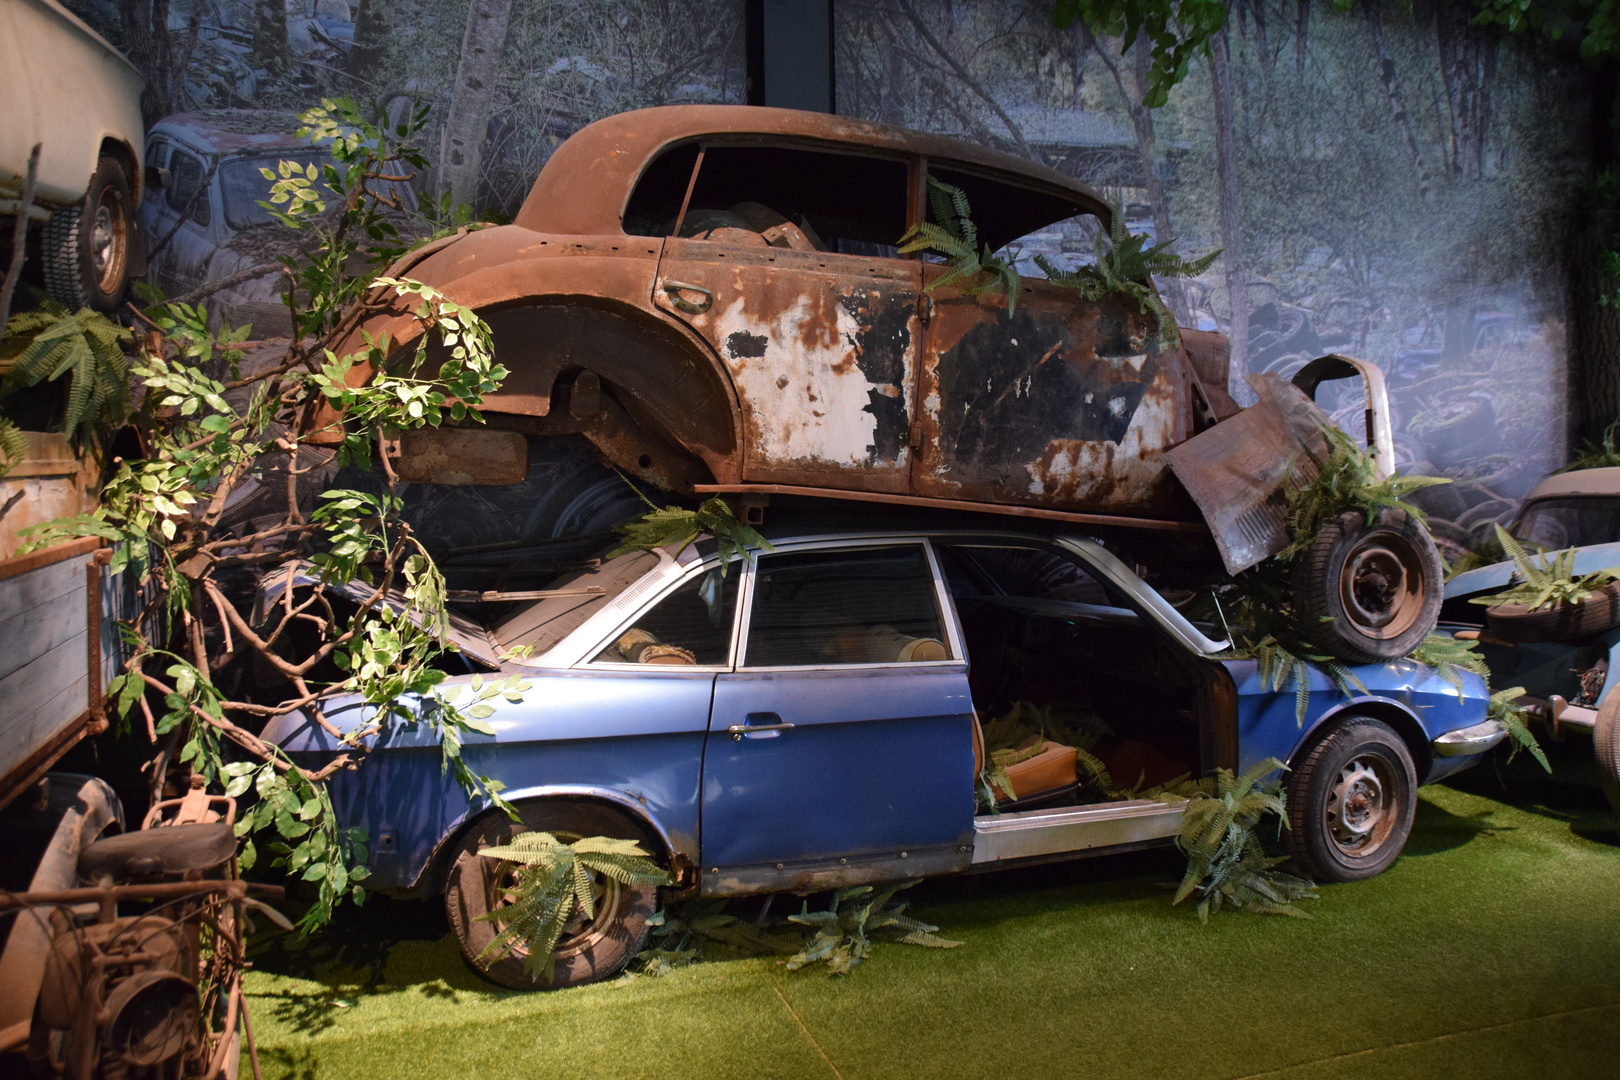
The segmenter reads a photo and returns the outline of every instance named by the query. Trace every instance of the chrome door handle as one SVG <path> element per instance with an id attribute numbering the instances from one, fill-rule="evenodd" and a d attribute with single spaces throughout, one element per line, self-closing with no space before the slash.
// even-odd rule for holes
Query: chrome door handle
<path id="1" fill-rule="evenodd" d="M 784 732 L 792 728 L 792 724 L 782 724 L 778 721 L 778 724 L 733 724 L 725 730 L 731 733 L 731 742 L 738 743 L 742 742 L 742 737 L 757 732 Z"/>
<path id="2" fill-rule="evenodd" d="M 709 310 L 713 302 L 712 293 L 703 287 L 670 279 L 664 279 L 662 283 L 663 290 L 672 304 L 681 311 L 691 314 L 701 314 Z M 698 294 L 702 297 L 701 301 L 690 300 L 681 294 L 689 292 Z"/>

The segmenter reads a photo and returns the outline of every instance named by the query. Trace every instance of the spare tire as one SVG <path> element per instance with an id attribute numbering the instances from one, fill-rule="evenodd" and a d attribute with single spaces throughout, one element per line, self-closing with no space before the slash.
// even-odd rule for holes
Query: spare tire
<path id="1" fill-rule="evenodd" d="M 1442 565 L 1435 543 L 1421 522 L 1398 510 L 1384 510 L 1369 523 L 1360 512 L 1350 510 L 1325 526 L 1310 546 L 1296 558 L 1293 571 L 1294 604 L 1301 632 L 1326 653 L 1354 663 L 1375 663 L 1404 657 L 1420 644 L 1437 623 L 1442 600 Z"/>
<path id="2" fill-rule="evenodd" d="M 1486 622 L 1491 632 L 1503 640 L 1516 643 L 1561 641 L 1598 633 L 1620 624 L 1620 582 L 1612 582 L 1592 592 L 1581 601 L 1541 607 L 1533 610 L 1522 604 L 1501 604 L 1486 609 Z"/>

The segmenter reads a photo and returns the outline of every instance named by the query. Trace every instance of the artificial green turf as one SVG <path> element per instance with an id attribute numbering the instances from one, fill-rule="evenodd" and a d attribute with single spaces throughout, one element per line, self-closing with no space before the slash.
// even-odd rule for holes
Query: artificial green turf
<path id="1" fill-rule="evenodd" d="M 704 963 L 666 976 L 551 993 L 518 994 L 497 990 L 467 971 L 433 904 L 369 904 L 299 951 L 279 945 L 260 952 L 247 989 L 266 1078 L 281 1077 L 870 1077 L 1422 1077 L 1600 1077 L 1620 1074 L 1620 843 L 1613 816 L 1590 789 L 1503 788 L 1483 770 L 1464 789 L 1425 788 L 1406 855 L 1380 879 L 1322 889 L 1310 921 L 1222 912 L 1203 927 L 1158 884 L 1178 875 L 1178 857 L 1156 852 L 923 884 L 912 890 L 915 912 L 966 944 L 950 952 L 886 944 L 848 977 L 831 979 L 815 968 L 789 973 L 771 958 Z"/>

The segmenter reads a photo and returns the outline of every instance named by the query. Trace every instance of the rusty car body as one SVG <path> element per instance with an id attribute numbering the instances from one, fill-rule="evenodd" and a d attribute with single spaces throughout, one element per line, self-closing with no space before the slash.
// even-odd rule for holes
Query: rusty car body
<path id="1" fill-rule="evenodd" d="M 899 236 L 927 216 L 930 177 L 964 190 L 981 238 L 991 249 L 1073 251 L 1112 221 L 1109 205 L 1088 186 L 1040 165 L 956 140 L 831 115 L 739 106 L 680 106 L 618 114 L 588 126 L 557 148 L 512 224 L 446 237 L 405 257 L 390 272 L 424 281 L 485 315 L 509 377 L 484 411 L 491 426 L 530 434 L 583 433 L 618 468 L 670 491 L 818 495 L 945 507 L 969 506 L 1073 522 L 1204 533 L 1199 511 L 1166 467 L 1164 453 L 1239 411 L 1226 390 L 1228 349 L 1218 335 L 1187 331 L 1166 342 L 1134 301 L 1115 296 L 1089 303 L 1056 282 L 1024 277 L 1017 298 L 938 283 L 946 265 L 896 253 Z M 421 330 L 402 308 L 374 316 L 361 328 L 407 347 Z M 372 371 L 362 364 L 349 377 L 362 382 Z"/>

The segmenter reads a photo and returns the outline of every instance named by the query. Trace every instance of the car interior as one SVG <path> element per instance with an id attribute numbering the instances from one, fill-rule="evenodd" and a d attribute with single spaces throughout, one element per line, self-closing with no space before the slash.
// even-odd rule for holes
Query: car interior
<path id="1" fill-rule="evenodd" d="M 1199 716 L 1187 703 L 1203 700 L 1198 684 L 1208 676 L 1106 586 L 1073 561 L 1050 549 L 962 544 L 938 546 L 943 569 L 963 627 L 976 720 L 975 751 L 979 770 L 992 769 L 987 783 L 1001 812 L 1121 799 L 1201 770 Z"/>

